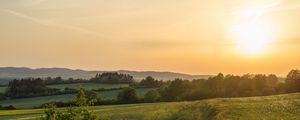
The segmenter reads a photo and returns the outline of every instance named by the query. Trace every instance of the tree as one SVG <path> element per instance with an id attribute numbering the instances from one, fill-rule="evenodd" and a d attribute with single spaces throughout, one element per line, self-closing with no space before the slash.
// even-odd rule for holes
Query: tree
<path id="1" fill-rule="evenodd" d="M 16 110 L 17 108 L 15 106 L 11 105 L 7 106 L 2 106 L 1 110 Z"/>
<path id="2" fill-rule="evenodd" d="M 253 94 L 252 95 L 253 85 L 253 80 L 252 82 L 253 75 L 249 74 L 246 74 L 240 77 L 240 81 L 238 86 L 238 90 L 237 90 L 239 95 L 237 95 L 243 97 L 248 96 L 252 96 Z"/>
<path id="3" fill-rule="evenodd" d="M 149 76 L 148 76 L 140 82 L 140 86 L 143 87 L 159 87 L 164 83 L 161 81 L 155 80 L 153 77 Z"/>
<path id="4" fill-rule="evenodd" d="M 224 92 L 223 87 L 224 75 L 221 73 L 220 73 L 216 76 L 208 78 L 207 82 L 206 83 L 206 84 L 211 90 L 211 94 L 212 92 L 213 96 L 223 96 Z"/>
<path id="5" fill-rule="evenodd" d="M 291 92 L 299 92 L 300 90 L 300 71 L 298 70 L 291 70 L 287 76 L 286 81 L 286 83 L 288 87 L 288 91 Z"/>
<path id="6" fill-rule="evenodd" d="M 183 97 L 185 92 L 186 92 L 187 88 L 186 84 L 183 82 L 186 82 L 181 79 L 175 79 L 175 80 L 171 82 L 169 86 L 164 89 L 161 94 L 162 95 L 162 99 L 165 101 L 177 101 L 182 100 Z"/>
<path id="7" fill-rule="evenodd" d="M 271 74 L 267 76 L 267 86 L 270 87 L 274 88 L 277 84 L 278 82 L 278 77 L 276 75 L 272 74 Z"/>
<path id="8" fill-rule="evenodd" d="M 25 79 L 18 80 L 16 79 L 14 80 L 9 82 L 8 88 L 6 92 L 6 94 L 8 97 L 15 98 L 30 97 L 35 96 L 48 94 L 49 90 L 44 83 L 42 79 L 38 78 L 34 79 L 35 78 L 27 78 Z M 54 92 L 56 91 L 51 91 Z"/>
<path id="9" fill-rule="evenodd" d="M 262 94 L 265 95 L 269 95 L 276 94 L 276 90 L 277 88 L 275 87 L 279 86 L 278 81 L 278 77 L 276 75 L 272 74 L 268 75 L 266 79 L 266 83 L 265 88 L 263 88 Z"/>
<path id="10" fill-rule="evenodd" d="M 85 93 L 85 97 L 87 101 L 87 103 L 90 105 L 94 105 L 92 104 L 98 100 L 100 100 L 100 98 L 99 98 L 97 93 L 94 91 L 85 90 L 84 93 Z"/>
<path id="11" fill-rule="evenodd" d="M 252 80 L 254 85 L 252 86 L 254 86 L 252 91 L 255 93 L 252 95 L 263 95 L 262 92 L 263 90 L 267 88 L 267 76 L 262 74 L 258 74 L 254 76 L 253 80 Z"/>
<path id="12" fill-rule="evenodd" d="M 44 112 L 45 115 L 43 116 L 42 117 L 43 120 L 96 120 L 97 118 L 94 114 L 93 116 L 91 112 L 88 108 L 87 99 L 85 94 L 85 90 L 81 88 L 80 89 L 76 98 L 76 104 L 80 107 L 71 107 L 73 106 L 68 107 L 66 111 L 58 111 L 54 105 L 50 103 L 47 107 Z"/>
<path id="13" fill-rule="evenodd" d="M 144 100 L 147 102 L 155 102 L 159 100 L 160 99 L 160 95 L 157 90 L 151 90 L 147 92 L 144 96 Z"/>
<path id="14" fill-rule="evenodd" d="M 77 95 L 76 102 L 78 106 L 82 106 L 87 105 L 87 99 L 85 95 L 85 92 L 83 88 L 80 88 Z"/>
<path id="15" fill-rule="evenodd" d="M 241 77 L 239 76 L 230 75 L 226 75 L 224 79 L 224 85 L 223 83 L 224 92 L 225 96 L 223 97 L 234 97 L 238 96 L 238 91 L 239 85 L 241 81 Z"/>
<path id="16" fill-rule="evenodd" d="M 56 120 L 57 116 L 57 111 L 54 105 L 52 104 L 48 104 L 44 107 L 46 108 L 48 108 L 44 110 L 45 117 L 42 117 L 43 120 Z"/>
<path id="17" fill-rule="evenodd" d="M 128 88 L 125 88 L 121 91 L 119 92 L 118 97 L 117 96 L 119 102 L 124 103 L 134 103 L 138 102 L 138 98 L 137 93 L 135 89 L 130 87 L 126 87 Z"/>
<path id="18" fill-rule="evenodd" d="M 130 83 L 134 82 L 133 77 L 127 74 L 120 74 L 116 72 L 108 72 L 106 73 L 98 74 L 97 73 L 95 77 L 90 79 L 91 82 L 106 83 L 114 84 L 119 83 Z"/>
<path id="19" fill-rule="evenodd" d="M 153 78 L 154 77 L 148 76 L 140 82 L 140 85 L 146 87 L 154 87 L 155 85 L 155 79 Z"/>
<path id="20" fill-rule="evenodd" d="M 0 93 L 0 100 L 5 100 L 6 99 L 6 95 L 4 93 Z"/>

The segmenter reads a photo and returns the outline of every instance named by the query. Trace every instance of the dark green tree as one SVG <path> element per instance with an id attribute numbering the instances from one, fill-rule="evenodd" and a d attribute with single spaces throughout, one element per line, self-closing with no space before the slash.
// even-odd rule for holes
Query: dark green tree
<path id="1" fill-rule="evenodd" d="M 163 83 L 162 81 L 155 80 L 153 77 L 149 76 L 148 76 L 140 82 L 140 86 L 143 87 L 148 87 L 152 88 L 156 87 L 160 87 Z"/>
<path id="2" fill-rule="evenodd" d="M 97 118 L 96 116 L 92 114 L 90 110 L 88 108 L 87 97 L 86 99 L 85 90 L 81 88 L 80 89 L 77 96 L 75 101 L 76 103 L 79 107 L 73 107 L 73 106 L 66 108 L 66 111 L 58 111 L 54 105 L 50 103 L 47 108 L 46 108 L 44 112 L 44 116 L 40 117 L 44 120 L 96 120 Z"/>
<path id="3" fill-rule="evenodd" d="M 85 90 L 82 88 L 80 88 L 77 95 L 76 102 L 78 106 L 84 106 L 88 105 L 87 100 L 85 93 Z"/>
<path id="4" fill-rule="evenodd" d="M 144 96 L 145 103 L 146 102 L 155 102 L 159 100 L 160 99 L 160 95 L 158 91 L 156 90 L 151 90 L 147 92 Z"/>
<path id="5" fill-rule="evenodd" d="M 114 84 L 119 83 L 133 83 L 134 81 L 133 77 L 127 74 L 120 74 L 116 72 L 108 72 L 106 73 L 98 74 L 97 73 L 95 77 L 90 79 L 91 82 L 106 83 Z"/>
<path id="6" fill-rule="evenodd" d="M 42 79 L 38 78 L 27 78 L 25 79 L 18 80 L 16 79 L 14 80 L 9 82 L 8 88 L 6 92 L 6 94 L 8 97 L 15 98 L 29 97 L 36 96 L 43 94 L 47 94 L 48 90 L 48 89 L 44 83 Z"/>
<path id="7" fill-rule="evenodd" d="M 184 81 L 181 79 L 175 79 L 175 80 L 171 82 L 169 86 L 165 88 L 164 89 L 161 94 L 163 96 L 161 96 L 164 101 L 177 101 L 182 100 L 183 97 L 185 92 L 188 90 L 188 86 L 184 83 L 188 81 Z"/>
<path id="8" fill-rule="evenodd" d="M 286 84 L 288 87 L 288 91 L 291 92 L 299 92 L 300 90 L 300 71 L 298 70 L 291 70 L 287 76 L 286 80 Z"/>
<path id="9" fill-rule="evenodd" d="M 149 76 L 148 76 L 140 82 L 140 85 L 146 87 L 155 87 L 155 79 L 153 77 Z"/>
<path id="10" fill-rule="evenodd" d="M 126 87 L 128 88 L 125 88 L 121 91 L 119 93 L 117 97 L 119 102 L 124 103 L 134 103 L 138 102 L 139 98 L 138 99 L 137 93 L 135 89 L 130 87 Z"/>
<path id="11" fill-rule="evenodd" d="M 93 105 L 95 101 L 96 102 L 97 100 L 101 100 L 100 97 L 99 98 L 97 92 L 88 90 L 85 90 L 84 93 L 85 93 L 85 97 L 87 101 L 87 102 L 89 105 Z"/>

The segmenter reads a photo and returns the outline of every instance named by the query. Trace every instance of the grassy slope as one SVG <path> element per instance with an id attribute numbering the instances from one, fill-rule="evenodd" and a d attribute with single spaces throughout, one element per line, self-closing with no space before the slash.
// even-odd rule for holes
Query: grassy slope
<path id="1" fill-rule="evenodd" d="M 190 102 L 177 102 L 163 103 L 143 104 L 121 105 L 100 106 L 92 107 L 94 113 L 98 115 L 103 118 L 114 120 L 126 119 L 135 120 L 188 120 L 192 119 L 199 120 L 214 120 L 212 119 L 221 120 L 237 120 L 251 120 L 255 119 L 268 120 L 300 120 L 300 93 L 296 93 L 294 94 L 288 94 L 271 96 L 261 97 L 235 98 L 223 98 L 206 100 Z M 24 118 L 36 116 L 40 116 L 39 114 L 43 110 L 32 109 L 28 110 L 2 111 L 0 111 L 0 119 L 17 118 Z"/>

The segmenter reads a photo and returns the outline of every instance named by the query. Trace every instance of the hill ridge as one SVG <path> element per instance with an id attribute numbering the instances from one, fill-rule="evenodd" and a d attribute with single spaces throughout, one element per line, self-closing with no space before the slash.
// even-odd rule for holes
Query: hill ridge
<path id="1" fill-rule="evenodd" d="M 111 72 L 117 72 L 125 74 L 129 74 L 133 76 L 135 79 L 139 80 L 146 77 L 147 76 L 151 76 L 157 79 L 162 80 L 171 80 L 176 78 L 189 79 L 196 79 L 207 78 L 212 75 L 194 75 L 182 73 L 173 72 L 165 71 L 143 71 L 123 70 L 115 70 L 110 71 L 100 70 L 87 70 L 77 69 L 61 68 L 57 67 L 49 68 L 38 68 L 18 67 L 0 67 L 0 78 L 3 79 L 11 79 L 27 77 L 55 77 L 60 76 L 63 78 L 68 78 L 72 77 L 73 78 L 80 78 L 87 79 L 93 77 L 96 73 Z"/>

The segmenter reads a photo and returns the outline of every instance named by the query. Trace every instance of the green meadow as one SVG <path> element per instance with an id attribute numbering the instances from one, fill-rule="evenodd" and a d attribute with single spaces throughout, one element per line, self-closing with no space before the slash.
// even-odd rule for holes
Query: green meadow
<path id="1" fill-rule="evenodd" d="M 62 90 L 66 88 L 66 87 L 71 88 L 83 88 L 87 90 L 97 89 L 101 88 L 108 89 L 113 88 L 128 87 L 128 84 L 110 84 L 94 83 L 74 83 L 70 84 L 63 84 L 51 85 L 47 85 L 47 87 L 60 89 Z M 7 87 L 0 87 L 0 93 L 4 93 Z"/>
<path id="2" fill-rule="evenodd" d="M 101 88 L 108 89 L 113 88 L 128 87 L 128 84 L 110 84 L 94 83 L 75 83 L 71 84 L 64 84 L 50 85 L 46 86 L 52 88 L 63 89 L 67 87 L 70 88 L 83 88 L 87 90 L 97 89 Z"/>
<path id="3" fill-rule="evenodd" d="M 255 120 L 300 120 L 300 93 L 295 93 L 291 94 L 287 94 L 270 96 L 255 97 L 235 98 L 220 98 L 196 101 L 188 102 L 178 102 L 156 103 L 134 104 L 120 105 L 116 105 L 94 106 L 89 108 L 93 111 L 93 113 L 104 120 L 171 120 Z M 42 109 L 28 109 L 24 110 L 4 110 L 0 111 L 0 119 L 38 119 L 41 115 L 43 111 Z M 63 108 L 59 109 L 63 111 Z"/>

